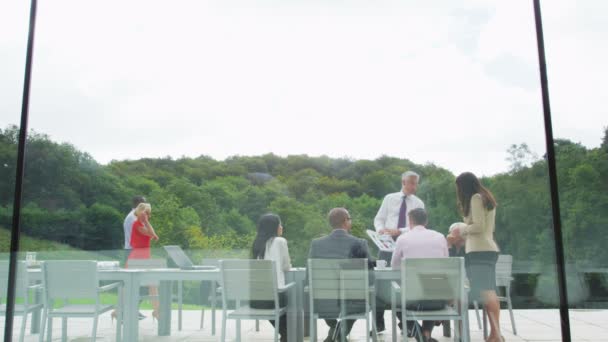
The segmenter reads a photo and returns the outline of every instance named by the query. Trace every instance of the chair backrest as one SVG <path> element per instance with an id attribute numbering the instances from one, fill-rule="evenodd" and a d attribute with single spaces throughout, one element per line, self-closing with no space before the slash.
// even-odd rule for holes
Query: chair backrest
<path id="1" fill-rule="evenodd" d="M 25 297 L 29 283 L 27 272 L 27 264 L 23 261 L 17 261 L 17 270 L 16 285 L 15 289 L 16 297 Z M 0 261 L 0 299 L 6 298 L 8 289 L 9 264 L 9 260 Z"/>
<path id="2" fill-rule="evenodd" d="M 369 276 L 367 259 L 308 259 L 308 278 L 309 294 L 312 299 L 324 299 L 367 300 L 369 288 Z"/>
<path id="3" fill-rule="evenodd" d="M 510 255 L 500 254 L 498 258 L 496 265 L 496 286 L 509 286 L 512 280 L 512 256 Z"/>
<path id="4" fill-rule="evenodd" d="M 212 266 L 219 267 L 219 263 L 220 259 L 218 259 L 203 258 L 201 261 L 200 265 L 207 266 Z"/>
<path id="5" fill-rule="evenodd" d="M 97 269 L 97 262 L 89 260 L 62 260 L 60 261 L 46 261 L 42 263 L 43 284 L 48 301 L 55 299 L 68 299 L 97 298 L 99 283 Z"/>
<path id="6" fill-rule="evenodd" d="M 462 257 L 451 257 L 449 258 L 411 258 L 402 260 L 401 265 L 401 274 L 402 294 L 404 294 L 406 304 L 411 301 L 430 300 L 454 300 L 458 301 L 464 298 L 464 285 L 465 281 L 464 260 Z"/>
<path id="7" fill-rule="evenodd" d="M 276 265 L 273 260 L 232 259 L 231 259 L 219 261 L 220 275 L 220 283 L 222 287 L 222 297 L 225 302 L 229 300 L 241 300 L 245 301 L 254 300 L 271 300 L 278 304 L 278 284 L 275 271 Z"/>

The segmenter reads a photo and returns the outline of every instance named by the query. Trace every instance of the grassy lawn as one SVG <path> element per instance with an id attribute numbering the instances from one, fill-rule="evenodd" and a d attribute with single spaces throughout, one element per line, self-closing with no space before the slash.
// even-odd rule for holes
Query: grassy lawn
<path id="1" fill-rule="evenodd" d="M 101 304 L 113 304 L 117 303 L 117 293 L 102 293 L 101 296 Z M 192 304 L 188 304 L 184 303 L 182 306 L 182 310 L 200 310 L 204 306 Z M 139 308 L 145 310 L 152 310 L 153 308 L 149 299 L 141 301 Z M 70 303 L 79 304 L 94 304 L 94 300 L 90 299 L 83 299 L 81 300 L 71 300 Z M 64 303 L 61 301 L 57 301 L 54 303 L 54 307 L 59 307 Z M 19 304 L 23 303 L 23 298 L 17 298 L 15 303 Z M 178 309 L 178 304 L 174 302 L 171 307 L 176 310 Z M 7 302 L 3 299 L 0 303 L 5 303 Z M 30 299 L 30 301 L 34 301 L 33 296 Z"/>

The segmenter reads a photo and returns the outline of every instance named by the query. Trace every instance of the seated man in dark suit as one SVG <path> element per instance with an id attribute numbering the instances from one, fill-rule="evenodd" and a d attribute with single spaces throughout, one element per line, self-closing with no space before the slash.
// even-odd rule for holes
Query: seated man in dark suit
<path id="1" fill-rule="evenodd" d="M 310 247 L 309 254 L 309 258 L 320 259 L 326 258 L 331 259 L 365 258 L 370 259 L 367 241 L 350 235 L 352 224 L 349 212 L 344 208 L 333 208 L 328 215 L 329 222 L 333 230 L 329 235 L 319 238 L 313 240 Z M 324 319 L 330 328 L 330 330 L 325 342 L 332 341 L 333 334 L 337 323 L 336 319 Z M 329 306 L 325 306 L 324 312 L 334 311 L 337 315 L 339 309 L 334 302 Z M 347 320 L 346 333 L 348 334 L 355 320 Z M 369 266 L 374 266 L 371 260 Z M 370 274 L 371 282 L 374 280 Z"/>

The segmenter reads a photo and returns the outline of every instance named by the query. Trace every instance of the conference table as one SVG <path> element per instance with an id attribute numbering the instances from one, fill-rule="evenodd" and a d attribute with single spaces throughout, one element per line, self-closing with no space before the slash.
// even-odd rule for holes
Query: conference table
<path id="1" fill-rule="evenodd" d="M 171 294 L 173 281 L 219 281 L 219 269 L 191 270 L 183 270 L 174 268 L 152 269 L 114 268 L 116 269 L 99 269 L 98 276 L 100 281 L 119 281 L 123 283 L 122 294 L 119 298 L 123 298 L 123 325 L 122 338 L 126 341 L 138 341 L 139 325 L 138 313 L 139 301 L 139 288 L 144 284 L 159 282 L 159 296 L 160 306 L 158 330 L 158 336 L 169 336 L 171 332 Z M 296 319 L 298 317 L 296 304 L 298 301 L 296 291 L 289 291 L 288 298 L 288 328 L 290 332 L 289 341 L 296 341 L 295 333 L 298 329 Z M 31 280 L 41 281 L 42 277 L 40 268 L 27 270 Z M 38 327 L 40 322 L 40 314 L 32 316 L 32 327 Z M 37 329 L 33 328 L 31 332 L 35 333 Z"/>
<path id="2" fill-rule="evenodd" d="M 123 283 L 122 294 L 119 298 L 123 298 L 123 326 L 122 337 L 126 342 L 138 341 L 139 326 L 138 309 L 140 300 L 139 289 L 144 284 L 159 282 L 159 295 L 160 307 L 158 329 L 158 336 L 171 336 L 171 322 L 172 282 L 177 281 L 220 281 L 219 269 L 191 270 L 185 270 L 173 268 L 152 269 L 114 268 L 112 269 L 99 269 L 98 273 L 100 281 L 119 281 Z M 295 282 L 295 287 L 288 294 L 287 322 L 288 326 L 288 340 L 294 342 L 302 342 L 304 334 L 304 291 L 306 275 L 306 268 L 292 268 L 286 275 L 286 282 Z M 374 270 L 376 284 L 381 282 L 400 281 L 400 271 L 387 268 Z M 41 269 L 30 269 L 28 272 L 32 280 L 41 280 Z M 33 327 L 39 326 L 40 315 L 33 315 L 32 322 Z M 444 335 L 449 336 L 450 330 L 444 327 Z M 32 332 L 36 332 L 33 328 Z"/>

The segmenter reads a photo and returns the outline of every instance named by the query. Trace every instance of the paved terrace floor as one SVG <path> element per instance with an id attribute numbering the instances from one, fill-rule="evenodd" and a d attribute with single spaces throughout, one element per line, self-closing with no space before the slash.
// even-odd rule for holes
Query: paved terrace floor
<path id="1" fill-rule="evenodd" d="M 558 310 L 514 310 L 515 318 L 518 335 L 513 335 L 509 319 L 508 311 L 501 312 L 503 334 L 507 341 L 561 341 L 559 314 Z M 172 336 L 160 337 L 156 335 L 157 322 L 152 321 L 150 311 L 142 311 L 148 317 L 140 322 L 140 341 L 219 341 L 219 335 L 221 323 L 218 314 L 217 325 L 217 335 L 212 337 L 210 328 L 211 320 L 210 310 L 206 312 L 204 329 L 198 329 L 200 322 L 200 311 L 183 311 L 183 331 L 177 331 L 177 312 L 173 311 Z M 570 316 L 573 341 L 608 341 L 608 310 L 570 310 Z M 256 332 L 254 321 L 243 321 L 242 328 L 242 341 L 273 341 L 273 330 L 268 322 L 260 322 L 260 332 Z M 90 331 L 92 324 L 92 319 L 69 319 L 68 341 L 90 341 Z M 100 317 L 97 341 L 115 341 L 115 323 L 111 322 L 110 314 L 106 313 Z M 354 326 L 348 341 L 365 341 L 366 332 L 364 321 L 358 321 Z M 478 329 L 473 310 L 471 313 L 471 341 L 483 341 L 482 332 Z M 61 341 L 61 322 L 57 318 L 54 322 L 53 341 Z M 230 319 L 228 327 L 228 336 L 227 341 L 235 341 L 235 322 Z M 452 341 L 454 339 L 443 337 L 441 327 L 437 327 L 433 332 L 433 337 L 440 341 Z M 327 335 L 327 328 L 324 322 L 319 321 L 319 342 Z M 15 317 L 15 332 L 13 340 L 18 342 L 18 333 L 21 322 L 21 317 Z M 391 341 L 391 330 L 387 331 L 379 335 L 379 341 Z M 38 341 L 38 335 L 29 335 L 29 325 L 25 341 Z M 390 312 L 386 311 L 386 324 L 390 326 Z M 4 316 L 1 321 L 2 330 L 4 323 Z"/>

